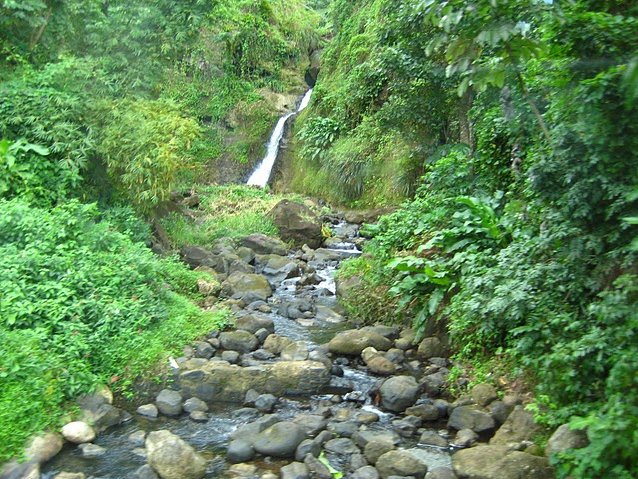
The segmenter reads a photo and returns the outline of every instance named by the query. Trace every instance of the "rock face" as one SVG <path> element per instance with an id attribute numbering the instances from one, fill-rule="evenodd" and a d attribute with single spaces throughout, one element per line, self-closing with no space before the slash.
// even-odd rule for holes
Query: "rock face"
<path id="1" fill-rule="evenodd" d="M 452 456 L 454 470 L 460 479 L 550 479 L 554 477 L 553 472 L 546 458 L 531 455 L 523 452 L 513 451 L 504 446 L 478 446 L 472 448 L 459 451 Z"/>
<path id="2" fill-rule="evenodd" d="M 149 465 L 155 470 L 162 479 L 200 479 L 204 476 L 206 469 L 206 461 L 189 445 L 177 436 L 166 430 L 159 430 L 161 431 L 150 432 L 146 440 L 146 445 Z"/>
<path id="3" fill-rule="evenodd" d="M 242 367 L 222 361 L 211 361 L 194 369 L 186 370 L 181 373 L 179 380 L 182 393 L 187 397 L 196 397 L 205 401 L 242 402 L 248 390 L 253 389 L 261 393 L 268 393 L 280 396 L 287 394 L 315 394 L 330 383 L 330 372 L 322 363 L 311 361 L 283 361 L 258 366 Z"/>
<path id="4" fill-rule="evenodd" d="M 66 424 L 62 429 L 62 436 L 68 441 L 76 444 L 80 444 L 93 441 L 96 436 L 94 429 L 84 422 L 80 421 L 76 421 Z"/>
<path id="5" fill-rule="evenodd" d="M 272 288 L 264 276 L 257 274 L 245 273 L 237 271 L 230 275 L 222 285 L 222 291 L 225 295 L 234 299 L 241 299 L 248 303 L 259 300 L 264 301 L 272 295 Z"/>
<path id="6" fill-rule="evenodd" d="M 331 353 L 337 354 L 356 356 L 361 354 L 365 348 L 372 347 L 378 350 L 386 351 L 392 347 L 392 342 L 383 336 L 374 332 L 358 330 L 348 330 L 338 334 L 329 342 L 328 347 Z"/>
<path id="7" fill-rule="evenodd" d="M 272 209 L 269 215 L 279 230 L 281 238 L 285 241 L 292 241 L 296 246 L 300 247 L 306 244 L 311 248 L 315 249 L 322 245 L 322 222 L 307 206 L 287 200 L 282 200 Z"/>
<path id="8" fill-rule="evenodd" d="M 296 449 L 299 445 L 306 437 L 304 430 L 300 425 L 292 422 L 284 421 L 275 424 L 256 435 L 253 441 L 253 447 L 258 453 L 269 456 L 288 458 L 294 458 Z"/>
<path id="9" fill-rule="evenodd" d="M 419 389 L 417 382 L 412 376 L 395 376 L 385 381 L 380 389 L 382 407 L 390 411 L 397 412 L 402 412 L 407 408 L 413 405 L 416 401 Z"/>

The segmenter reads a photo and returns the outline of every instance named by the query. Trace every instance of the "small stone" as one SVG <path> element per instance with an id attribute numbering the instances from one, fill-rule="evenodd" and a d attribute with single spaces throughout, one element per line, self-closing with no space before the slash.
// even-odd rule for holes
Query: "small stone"
<path id="1" fill-rule="evenodd" d="M 215 349 L 208 342 L 202 341 L 198 341 L 194 343 L 195 347 L 195 357 L 200 358 L 209 359 L 215 354 Z"/>
<path id="2" fill-rule="evenodd" d="M 239 352 L 230 350 L 226 350 L 228 351 L 223 351 L 221 355 L 221 360 L 226 361 L 231 364 L 236 364 L 239 362 L 240 356 L 241 356 Z"/>
<path id="3" fill-rule="evenodd" d="M 307 467 L 304 463 L 298 462 L 294 462 L 281 468 L 281 479 L 309 479 L 309 472 Z"/>
<path id="4" fill-rule="evenodd" d="M 145 464 L 136 470 L 133 475 L 133 479 L 159 479 L 157 475 L 149 465 Z"/>
<path id="5" fill-rule="evenodd" d="M 352 475 L 352 479 L 379 479 L 379 474 L 376 469 L 372 466 L 363 466 L 355 471 Z"/>
<path id="6" fill-rule="evenodd" d="M 137 408 L 137 413 L 142 416 L 153 418 L 157 418 L 159 413 L 157 407 L 153 404 L 147 404 L 141 406 Z"/>
<path id="7" fill-rule="evenodd" d="M 81 473 L 65 472 L 61 472 L 56 475 L 55 475 L 53 479 L 84 479 L 86 478 L 85 474 Z"/>
<path id="8" fill-rule="evenodd" d="M 418 479 L 422 479 L 427 472 L 427 465 L 408 452 L 401 450 L 394 450 L 384 454 L 377 460 L 376 467 L 382 479 L 387 479 L 391 476 L 413 476 Z"/>
<path id="9" fill-rule="evenodd" d="M 208 422 L 209 417 L 207 413 L 202 411 L 194 411 L 190 413 L 189 417 L 191 421 L 202 423 Z"/>
<path id="10" fill-rule="evenodd" d="M 182 413 L 182 395 L 177 391 L 167 389 L 163 389 L 158 395 L 155 402 L 158 410 L 163 414 L 169 416 L 177 416 Z"/>
<path id="11" fill-rule="evenodd" d="M 193 397 L 188 399 L 184 402 L 183 408 L 185 412 L 190 413 L 197 411 L 203 412 L 207 412 L 209 409 L 208 405 L 205 402 L 198 398 Z"/>
<path id="12" fill-rule="evenodd" d="M 485 407 L 493 401 L 495 401 L 498 397 L 496 390 L 492 385 L 485 383 L 481 383 L 473 387 L 470 393 L 472 398 L 480 406 Z"/>
<path id="13" fill-rule="evenodd" d="M 372 440 L 365 445 L 364 451 L 364 455 L 366 459 L 369 463 L 375 465 L 379 457 L 386 453 L 395 449 L 395 446 L 392 442 L 384 440 Z"/>
<path id="14" fill-rule="evenodd" d="M 463 429 L 458 431 L 456 436 L 453 442 L 453 445 L 459 447 L 470 447 L 478 441 L 479 437 L 473 430 L 469 429 Z"/>
<path id="15" fill-rule="evenodd" d="M 132 449 L 132 453 L 141 458 L 146 459 L 147 455 L 147 452 L 145 448 L 141 447 L 137 448 Z"/>
<path id="16" fill-rule="evenodd" d="M 227 453 L 227 457 L 228 461 L 235 464 L 244 462 L 252 460 L 255 456 L 255 451 L 251 443 L 249 441 L 238 439 L 230 442 Z"/>
<path id="17" fill-rule="evenodd" d="M 335 454 L 348 455 L 360 452 L 359 448 L 355 445 L 353 441 L 347 438 L 337 438 L 329 441 L 324 444 L 324 449 Z"/>
<path id="18" fill-rule="evenodd" d="M 419 442 L 421 444 L 439 447 L 446 448 L 448 447 L 448 441 L 443 437 L 434 431 L 424 431 L 421 436 Z"/>
<path id="19" fill-rule="evenodd" d="M 263 413 L 271 413 L 274 409 L 275 405 L 277 404 L 278 400 L 274 395 L 270 394 L 265 394 L 258 396 L 254 403 L 256 408 Z"/>
<path id="20" fill-rule="evenodd" d="M 87 423 L 80 421 L 77 421 L 66 424 L 62 429 L 62 436 L 68 441 L 76 444 L 80 444 L 90 442 L 94 440 L 96 436 L 95 431 Z"/>
<path id="21" fill-rule="evenodd" d="M 90 443 L 79 444 L 78 448 L 82 451 L 82 456 L 88 458 L 93 458 L 102 456 L 106 453 L 106 449 L 100 446 Z"/>
<path id="22" fill-rule="evenodd" d="M 134 432 L 128 436 L 128 441 L 132 444 L 136 446 L 143 446 L 145 443 L 146 432 L 142 430 L 141 430 Z"/>

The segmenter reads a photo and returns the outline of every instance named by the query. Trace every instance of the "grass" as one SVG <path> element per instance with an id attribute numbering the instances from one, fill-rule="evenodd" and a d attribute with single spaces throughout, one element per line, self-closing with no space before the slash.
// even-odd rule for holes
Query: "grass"
<path id="1" fill-rule="evenodd" d="M 217 239 L 224 237 L 236 238 L 255 233 L 262 233 L 268 235 L 278 235 L 277 229 L 267 214 L 277 203 L 288 196 L 272 194 L 262 189 L 240 185 L 228 185 L 218 186 L 211 185 L 195 188 L 200 198 L 200 207 L 192 219 L 176 212 L 163 219 L 162 223 L 174 247 L 178 248 L 187 245 L 210 245 Z"/>

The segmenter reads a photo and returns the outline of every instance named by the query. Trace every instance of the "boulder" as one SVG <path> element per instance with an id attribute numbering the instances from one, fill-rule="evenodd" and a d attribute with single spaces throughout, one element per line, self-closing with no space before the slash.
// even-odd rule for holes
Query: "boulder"
<path id="1" fill-rule="evenodd" d="M 294 278 L 300 276 L 300 270 L 298 264 L 287 257 L 275 255 L 269 255 L 266 263 L 263 268 L 262 273 L 272 279 L 274 282 L 279 283 L 286 279 Z"/>
<path id="2" fill-rule="evenodd" d="M 394 450 L 386 453 L 379 457 L 376 463 L 376 467 L 382 479 L 386 479 L 392 476 L 411 476 L 420 479 L 424 478 L 428 468 L 426 464 L 407 451 L 401 450 Z"/>
<path id="3" fill-rule="evenodd" d="M 236 351 L 240 353 L 247 353 L 255 350 L 259 347 L 259 342 L 255 335 L 245 330 L 235 330 L 237 331 L 224 332 L 220 334 L 220 342 L 222 347 L 227 350 Z"/>
<path id="4" fill-rule="evenodd" d="M 436 432 L 429 430 L 425 430 L 422 434 L 419 440 L 420 445 L 421 444 L 444 448 L 447 448 L 449 444 L 447 440 Z"/>
<path id="5" fill-rule="evenodd" d="M 367 461 L 372 465 L 376 464 L 377 460 L 384 454 L 395 449 L 395 445 L 392 441 L 384 440 L 372 440 L 367 443 L 364 449 L 364 455 Z"/>
<path id="6" fill-rule="evenodd" d="M 545 451 L 546 455 L 549 456 L 562 452 L 568 449 L 577 449 L 585 447 L 589 444 L 589 441 L 585 430 L 574 430 L 569 428 L 569 425 L 563 424 L 556 429 L 548 441 Z"/>
<path id="7" fill-rule="evenodd" d="M 247 273 L 236 271 L 230 275 L 222 285 L 222 292 L 228 297 L 235 299 L 240 299 L 247 303 L 259 300 L 264 301 L 272 295 L 272 289 L 268 281 L 264 276 L 257 274 Z"/>
<path id="8" fill-rule="evenodd" d="M 143 416 L 153 418 L 157 418 L 159 414 L 159 412 L 157 408 L 154 404 L 146 404 L 137 408 L 136 412 L 140 415 Z"/>
<path id="9" fill-rule="evenodd" d="M 461 406 L 455 408 L 452 412 L 448 421 L 448 428 L 459 430 L 466 429 L 470 429 L 476 433 L 480 433 L 492 430 L 495 428 L 495 421 L 488 413 L 478 409 L 474 406 Z"/>
<path id="10" fill-rule="evenodd" d="M 369 466 L 363 466 L 355 471 L 352 475 L 352 479 L 379 479 L 379 474 L 375 467 Z"/>
<path id="11" fill-rule="evenodd" d="M 281 479 L 309 479 L 310 477 L 309 472 L 307 467 L 304 463 L 298 462 L 293 462 L 281 468 Z"/>
<path id="12" fill-rule="evenodd" d="M 441 357 L 444 355 L 445 349 L 443 345 L 440 340 L 436 337 L 427 337 L 421 341 L 417 350 L 418 356 L 423 359 L 428 359 L 434 357 Z"/>
<path id="13" fill-rule="evenodd" d="M 328 344 L 329 351 L 336 354 L 355 356 L 360 355 L 363 350 L 371 346 L 377 350 L 386 351 L 392 347 L 392 342 L 383 336 L 375 332 L 356 330 L 353 329 L 342 332 L 336 335 Z"/>
<path id="14" fill-rule="evenodd" d="M 35 437 L 30 443 L 25 452 L 25 456 L 28 461 L 33 461 L 41 464 L 47 462 L 58 454 L 62 449 L 64 442 L 61 435 L 54 433 L 45 433 Z"/>
<path id="15" fill-rule="evenodd" d="M 227 459 L 229 462 L 234 464 L 241 463 L 252 460 L 255 456 L 255 451 L 253 446 L 251 442 L 246 440 L 241 439 L 237 439 L 230 442 L 227 452 Z"/>
<path id="16" fill-rule="evenodd" d="M 540 457 L 517 451 L 512 451 L 506 446 L 491 446 L 479 446 L 459 451 L 452 456 L 453 469 L 457 476 L 462 479 L 550 479 L 555 476 L 546 458 Z"/>
<path id="17" fill-rule="evenodd" d="M 133 479 L 158 479 L 158 476 L 147 463 L 136 470 L 133 474 Z"/>
<path id="18" fill-rule="evenodd" d="M 491 384 L 482 383 L 474 386 L 471 391 L 470 394 L 473 400 L 481 407 L 485 407 L 489 404 L 497 399 L 498 397 L 496 390 Z"/>
<path id="19" fill-rule="evenodd" d="M 458 479 L 456 475 L 453 470 L 447 467 L 438 467 L 431 470 L 426 474 L 425 479 Z"/>
<path id="20" fill-rule="evenodd" d="M 324 444 L 324 449 L 329 452 L 336 454 L 349 455 L 361 452 L 352 440 L 347 438 L 336 438 L 328 441 Z"/>
<path id="21" fill-rule="evenodd" d="M 435 405 L 430 403 L 423 403 L 425 404 L 420 404 L 407 408 L 405 412 L 407 416 L 410 415 L 418 417 L 424 421 L 435 421 L 439 419 L 441 415 L 439 408 Z"/>
<path id="22" fill-rule="evenodd" d="M 410 376 L 396 376 L 388 379 L 384 382 L 380 389 L 381 400 L 381 404 L 384 409 L 395 412 L 403 412 L 407 408 L 414 404 L 417 398 L 419 391 L 419 387 L 415 379 Z"/>
<path id="23" fill-rule="evenodd" d="M 213 254 L 212 252 L 203 248 L 195 246 L 186 246 L 181 249 L 180 252 L 181 259 L 186 263 L 192 268 L 195 268 L 201 266 L 205 266 L 212 267 L 214 263 Z"/>
<path id="24" fill-rule="evenodd" d="M 66 424 L 62 429 L 62 436 L 68 441 L 76 444 L 80 444 L 93 441 L 96 437 L 96 433 L 94 429 L 86 423 L 82 421 L 77 421 Z"/>
<path id="25" fill-rule="evenodd" d="M 258 254 L 274 254 L 284 256 L 287 254 L 287 248 L 284 242 L 278 239 L 261 234 L 252 234 L 238 240 L 241 246 L 248 248 Z"/>
<path id="26" fill-rule="evenodd" d="M 265 339 L 263 347 L 265 350 L 277 355 L 281 353 L 284 349 L 293 344 L 295 344 L 293 340 L 287 337 L 275 334 L 271 334 Z"/>
<path id="27" fill-rule="evenodd" d="M 302 427 L 293 422 L 287 421 L 282 421 L 264 430 L 255 436 L 253 443 L 254 450 L 259 453 L 268 456 L 287 458 L 293 458 L 298 445 L 307 437 Z"/>
<path id="28" fill-rule="evenodd" d="M 532 414 L 524 410 L 523 406 L 520 405 L 515 407 L 507 419 L 499 429 L 489 443 L 495 445 L 504 445 L 531 440 L 535 434 L 539 432 L 540 428 L 535 422 Z"/>
<path id="29" fill-rule="evenodd" d="M 184 402 L 183 407 L 184 411 L 190 414 L 197 411 L 200 412 L 206 412 L 210 409 L 207 404 L 199 398 L 194 397 L 188 399 Z"/>
<path id="30" fill-rule="evenodd" d="M 308 359 L 309 353 L 307 344 L 300 342 L 295 342 L 284 348 L 281 352 L 281 359 L 285 361 L 304 361 Z"/>
<path id="31" fill-rule="evenodd" d="M 304 459 L 304 463 L 308 469 L 310 476 L 314 479 L 334 479 L 329 469 L 326 465 L 311 454 L 307 454 Z"/>
<path id="32" fill-rule="evenodd" d="M 306 244 L 311 248 L 315 249 L 320 247 L 322 242 L 322 221 L 305 205 L 287 200 L 282 200 L 273 207 L 269 214 L 279 231 L 281 238 L 285 241 L 292 242 L 295 246 L 300 247 Z"/>
<path id="33" fill-rule="evenodd" d="M 169 416 L 177 416 L 181 414 L 183 410 L 182 405 L 183 396 L 177 391 L 165 389 L 160 392 L 156 398 L 155 404 L 160 413 Z"/>
<path id="34" fill-rule="evenodd" d="M 200 479 L 205 475 L 206 469 L 206 461 L 188 444 L 180 438 L 169 431 L 165 430 L 160 430 L 149 433 L 146 440 L 146 447 L 148 456 L 148 463 L 158 474 L 163 479 Z"/>
<path id="35" fill-rule="evenodd" d="M 264 329 L 270 333 L 274 333 L 275 329 L 273 320 L 270 318 L 259 316 L 251 315 L 247 315 L 237 319 L 235 322 L 235 329 L 247 331 L 253 334 L 257 333 L 259 330 Z"/>

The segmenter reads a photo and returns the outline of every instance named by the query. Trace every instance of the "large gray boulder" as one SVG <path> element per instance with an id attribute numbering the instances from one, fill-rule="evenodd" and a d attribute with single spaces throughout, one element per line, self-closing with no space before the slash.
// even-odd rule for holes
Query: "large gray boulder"
<path id="1" fill-rule="evenodd" d="M 235 330 L 237 331 L 224 332 L 220 334 L 220 342 L 222 347 L 227 350 L 236 351 L 242 353 L 247 353 L 255 350 L 259 347 L 259 342 L 255 335 L 245 330 Z"/>
<path id="2" fill-rule="evenodd" d="M 285 241 L 290 241 L 296 246 L 300 247 L 305 244 L 314 249 L 319 247 L 322 242 L 322 221 L 305 205 L 287 200 L 282 200 L 270 211 L 269 215 L 279 230 L 281 238 Z"/>
<path id="3" fill-rule="evenodd" d="M 393 450 L 381 455 L 376 462 L 376 467 L 379 474 L 382 479 L 386 479 L 391 476 L 411 476 L 419 479 L 423 479 L 428 469 L 427 465 L 412 454 L 404 450 Z"/>
<path id="4" fill-rule="evenodd" d="M 458 430 L 469 429 L 477 433 L 489 431 L 494 429 L 496 425 L 494 420 L 491 415 L 486 412 L 479 409 L 474 406 L 461 406 L 455 408 L 452 412 L 448 421 L 448 428 L 450 428 Z"/>
<path id="5" fill-rule="evenodd" d="M 545 451 L 546 455 L 549 456 L 562 452 L 568 449 L 577 449 L 585 447 L 589 444 L 589 441 L 585 430 L 574 430 L 569 428 L 569 425 L 563 424 L 557 428 L 548 441 Z"/>
<path id="6" fill-rule="evenodd" d="M 240 245 L 250 249 L 258 254 L 274 254 L 284 256 L 287 254 L 287 248 L 284 242 L 278 239 L 261 234 L 252 234 L 239 240 Z"/>
<path id="7" fill-rule="evenodd" d="M 550 479 L 555 476 L 546 458 L 531 455 L 523 452 L 513 451 L 505 446 L 493 446 L 478 446 L 459 451 L 452 456 L 452 460 L 454 471 L 460 479 Z"/>
<path id="8" fill-rule="evenodd" d="M 539 427 L 534 421 L 533 415 L 525 410 L 519 405 L 514 408 L 503 425 L 499 428 L 494 436 L 490 441 L 490 444 L 497 445 L 505 445 L 518 442 L 532 440 L 534 435 L 540 431 Z"/>
<path id="9" fill-rule="evenodd" d="M 257 274 L 247 273 L 236 271 L 231 274 L 222 284 L 222 293 L 228 297 L 235 299 L 240 299 L 248 303 L 259 300 L 264 301 L 272 295 L 272 289 L 268 281 L 264 276 Z"/>
<path id="10" fill-rule="evenodd" d="M 383 383 L 380 389 L 381 400 L 381 404 L 384 409 L 394 412 L 403 412 L 407 408 L 413 405 L 418 397 L 419 387 L 415 379 L 411 376 L 396 376 L 388 379 Z"/>
<path id="11" fill-rule="evenodd" d="M 299 445 L 306 437 L 305 432 L 301 426 L 293 422 L 286 421 L 282 421 L 268 428 L 256 435 L 253 441 L 253 448 L 259 453 L 268 456 L 287 458 L 294 458 L 296 449 Z"/>
<path id="12" fill-rule="evenodd" d="M 206 461 L 188 444 L 180 438 L 169 431 L 165 430 L 160 430 L 149 433 L 146 440 L 147 457 L 149 465 L 155 470 L 162 479 L 200 479 L 205 475 L 206 469 Z"/>
<path id="13" fill-rule="evenodd" d="M 392 342 L 383 336 L 375 332 L 357 330 L 353 329 L 342 332 L 336 335 L 328 344 L 329 351 L 335 354 L 355 356 L 360 355 L 363 350 L 369 347 L 373 347 L 377 350 L 386 351 L 392 347 Z"/>
<path id="14" fill-rule="evenodd" d="M 155 402 L 157 409 L 163 414 L 169 416 L 176 416 L 181 414 L 183 409 L 182 404 L 183 396 L 177 391 L 165 389 L 158 394 Z"/>

